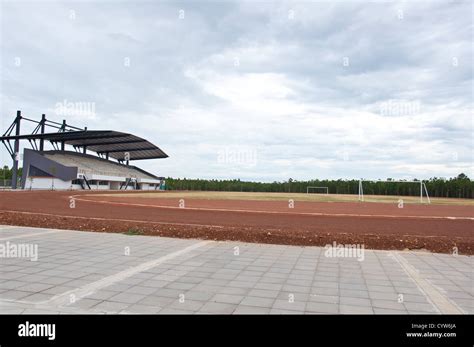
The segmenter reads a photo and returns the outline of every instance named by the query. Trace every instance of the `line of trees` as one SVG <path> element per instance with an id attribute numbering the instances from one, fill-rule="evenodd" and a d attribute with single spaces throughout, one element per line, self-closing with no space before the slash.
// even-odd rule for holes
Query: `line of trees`
<path id="1" fill-rule="evenodd" d="M 238 179 L 229 180 L 183 179 L 169 177 L 166 181 L 166 190 L 224 191 L 261 192 L 283 192 L 306 193 L 308 186 L 323 187 L 328 187 L 329 194 L 358 194 L 359 180 L 315 180 L 301 181 L 290 179 L 288 181 L 267 183 L 261 182 L 242 181 Z M 463 172 L 456 177 L 447 179 L 434 177 L 424 181 L 430 197 L 445 197 L 474 199 L 474 181 L 471 181 Z M 420 196 L 420 185 L 415 183 L 375 182 L 363 182 L 363 190 L 365 195 L 387 195 Z M 10 180 L 12 177 L 12 171 L 8 166 L 4 166 L 0 171 L 0 180 Z M 19 168 L 19 177 L 21 177 L 21 168 Z M 388 177 L 387 181 L 392 180 Z"/>
<path id="2" fill-rule="evenodd" d="M 259 182 L 242 181 L 239 179 L 230 180 L 182 179 L 177 179 L 169 177 L 166 181 L 166 190 L 173 190 L 229 191 L 255 192 L 284 192 L 307 193 L 307 186 L 328 187 L 329 194 L 358 194 L 359 180 L 317 180 L 301 181 L 290 179 L 288 181 L 267 183 Z M 456 177 L 448 179 L 440 178 L 435 177 L 424 181 L 430 197 L 474 198 L 474 181 L 472 181 L 463 173 Z M 376 182 L 363 182 L 363 190 L 365 195 L 387 195 L 420 196 L 420 184 L 414 183 Z M 387 181 L 392 180 L 388 177 Z"/>
<path id="3" fill-rule="evenodd" d="M 0 179 L 9 180 L 12 178 L 12 169 L 5 165 L 3 168 L 0 168 Z M 19 168 L 18 171 L 18 177 L 21 177 L 22 172 L 22 168 Z"/>

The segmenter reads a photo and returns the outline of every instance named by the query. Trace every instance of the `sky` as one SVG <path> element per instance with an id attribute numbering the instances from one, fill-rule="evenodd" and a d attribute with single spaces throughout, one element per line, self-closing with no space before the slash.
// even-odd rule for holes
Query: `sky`
<path id="1" fill-rule="evenodd" d="M 170 158 L 131 162 L 157 175 L 168 177 L 271 181 L 319 179 L 364 179 L 452 177 L 462 172 L 473 178 L 473 5 L 468 1 L 367 2 L 363 1 L 313 2 L 307 1 L 265 2 L 198 1 L 114 2 L 101 0 L 76 2 L 54 1 L 19 2 L 2 1 L 0 7 L 1 22 L 0 131 L 4 132 L 20 109 L 25 117 L 39 119 L 44 112 L 49 119 L 95 130 L 109 129 L 131 133 L 147 139 L 167 153 Z M 0 164 L 11 166 L 11 160 L 3 145 L 0 151 Z M 23 131 L 33 130 L 25 124 Z"/>

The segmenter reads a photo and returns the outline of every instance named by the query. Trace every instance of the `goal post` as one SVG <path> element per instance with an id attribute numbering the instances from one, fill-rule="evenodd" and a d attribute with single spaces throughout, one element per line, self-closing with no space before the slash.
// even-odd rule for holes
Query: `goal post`
<path id="1" fill-rule="evenodd" d="M 321 192 L 322 190 L 323 194 L 329 195 L 329 191 L 328 187 L 324 187 L 308 186 L 307 189 L 307 194 Z"/>
<path id="2" fill-rule="evenodd" d="M 360 201 L 364 201 L 363 181 L 364 182 L 379 183 L 404 183 L 419 184 L 420 194 L 420 203 L 424 203 L 424 198 L 425 196 L 428 203 L 429 205 L 431 202 L 426 185 L 423 180 L 417 181 L 413 181 L 391 180 L 365 180 L 361 179 L 359 180 L 358 191 L 358 200 Z"/>

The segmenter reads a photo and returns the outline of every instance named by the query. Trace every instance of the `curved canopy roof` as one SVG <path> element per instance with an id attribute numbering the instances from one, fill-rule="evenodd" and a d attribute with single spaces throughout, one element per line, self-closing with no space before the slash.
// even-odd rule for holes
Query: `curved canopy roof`
<path id="1" fill-rule="evenodd" d="M 169 157 L 160 148 L 146 140 L 137 136 L 131 134 L 107 130 L 82 130 L 80 131 L 68 131 L 51 133 L 10 136 L 3 137 L 2 140 L 25 139 L 32 140 L 41 139 L 57 143 L 62 143 L 80 148 L 86 147 L 86 149 L 100 154 L 108 154 L 109 158 L 113 158 L 122 161 L 127 160 L 126 153 L 129 153 L 129 160 L 151 159 L 164 158 Z"/>

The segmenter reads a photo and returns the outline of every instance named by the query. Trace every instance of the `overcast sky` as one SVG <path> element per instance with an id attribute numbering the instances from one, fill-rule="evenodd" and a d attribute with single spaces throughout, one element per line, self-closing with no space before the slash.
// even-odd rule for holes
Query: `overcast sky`
<path id="1" fill-rule="evenodd" d="M 19 108 L 26 117 L 39 118 L 43 112 L 52 120 L 60 121 L 65 117 L 72 125 L 129 132 L 150 140 L 170 156 L 166 159 L 131 162 L 158 175 L 193 178 L 235 178 L 264 181 L 319 178 L 408 178 L 451 177 L 463 172 L 472 177 L 473 148 L 472 9 L 471 1 L 393 2 L 264 2 L 258 3 L 221 1 L 113 3 L 106 1 L 75 2 L 2 2 L 1 7 L 1 133 L 5 131 Z M 8 153 L 1 147 L 1 163 L 11 165 Z M 74 103 L 75 107 L 63 108 L 68 103 Z"/>

